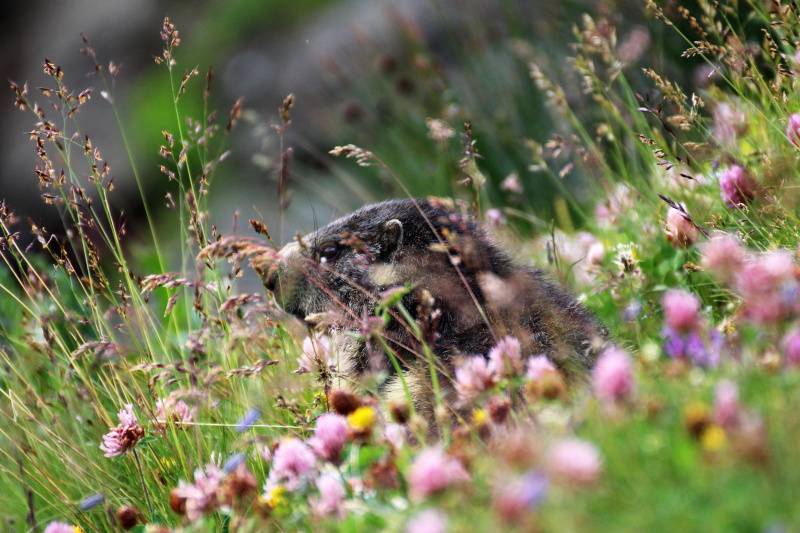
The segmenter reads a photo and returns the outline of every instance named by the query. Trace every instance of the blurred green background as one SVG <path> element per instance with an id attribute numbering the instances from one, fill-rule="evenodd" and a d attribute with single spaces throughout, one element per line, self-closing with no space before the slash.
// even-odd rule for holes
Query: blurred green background
<path id="1" fill-rule="evenodd" d="M 458 182 L 465 177 L 458 164 L 461 159 L 463 124 L 471 121 L 485 184 L 481 192 L 483 207 L 510 205 L 527 215 L 512 222 L 524 225 L 533 217 L 546 223 L 554 218 L 554 197 L 566 189 L 580 201 L 583 179 L 578 168 L 556 179 L 534 168 L 535 143 L 544 144 L 555 131 L 567 135 L 570 128 L 551 115 L 528 73 L 532 61 L 568 88 L 567 99 L 580 112 L 600 112 L 582 103 L 581 81 L 567 62 L 573 29 L 585 12 L 606 16 L 630 57 L 620 58 L 636 80 L 642 65 L 664 68 L 662 57 L 676 57 L 671 74 L 690 84 L 697 65 L 677 61 L 681 43 L 666 41 L 664 26 L 647 17 L 640 2 L 614 2 L 502 0 L 339 0 L 119 1 L 76 0 L 59 3 L 39 1 L 15 4 L 2 23 L 5 54 L 0 61 L 1 75 L 20 84 L 27 81 L 32 95 L 50 82 L 40 70 L 45 57 L 64 68 L 66 85 L 77 92 L 93 86 L 93 98 L 77 116 L 83 132 L 89 135 L 112 167 L 117 208 L 125 213 L 133 243 L 143 206 L 133 178 L 132 163 L 142 175 L 150 206 L 161 206 L 169 183 L 158 170 L 162 130 L 176 131 L 176 121 L 166 69 L 152 61 L 163 49 L 159 33 L 165 14 L 178 26 L 182 40 L 176 53 L 178 74 L 199 68 L 180 104 L 184 116 L 203 118 L 202 93 L 208 68 L 213 67 L 212 104 L 223 128 L 234 100 L 244 98 L 244 116 L 224 147 L 233 153 L 216 171 L 209 195 L 211 217 L 221 233 L 253 234 L 245 221 L 263 215 L 276 241 L 285 242 L 297 231 L 306 232 L 364 203 L 405 195 L 385 169 L 357 167 L 353 162 L 335 159 L 327 153 L 333 146 L 353 143 L 376 153 L 414 195 L 452 195 L 470 198 L 471 188 Z M 60 232 L 57 210 L 43 206 L 34 173 L 35 147 L 23 133 L 32 129 L 33 117 L 14 108 L 11 91 L 0 112 L 5 127 L 0 134 L 4 164 L 0 172 L 0 195 L 24 217 L 54 233 Z M 277 189 L 279 138 L 271 126 L 278 123 L 278 107 L 289 92 L 296 97 L 286 141 L 292 152 L 285 214 L 280 210 Z M 131 145 L 129 158 L 108 102 L 100 96 L 101 80 L 90 76 L 92 61 L 79 54 L 81 31 L 89 37 L 101 64 L 122 66 L 110 92 Z M 454 128 L 455 137 L 441 143 L 430 138 L 426 119 L 443 119 Z M 510 175 L 518 177 L 521 191 L 501 185 Z M 580 226 L 580 217 L 573 208 L 570 219 L 557 222 Z M 165 209 L 158 209 L 154 217 L 172 217 Z"/>

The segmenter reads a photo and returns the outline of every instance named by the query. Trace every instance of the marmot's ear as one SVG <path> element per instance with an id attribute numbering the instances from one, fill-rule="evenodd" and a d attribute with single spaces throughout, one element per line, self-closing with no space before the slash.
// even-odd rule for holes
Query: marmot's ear
<path id="1" fill-rule="evenodd" d="M 385 258 L 396 250 L 402 245 L 403 235 L 403 225 L 401 221 L 397 219 L 391 219 L 383 224 L 379 237 L 381 257 Z"/>

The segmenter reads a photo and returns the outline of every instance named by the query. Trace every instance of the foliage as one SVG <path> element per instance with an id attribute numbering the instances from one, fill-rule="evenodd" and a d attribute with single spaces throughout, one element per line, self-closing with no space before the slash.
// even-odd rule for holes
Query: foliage
<path id="1" fill-rule="evenodd" d="M 215 167 L 227 157 L 226 138 L 243 112 L 239 101 L 222 120 L 206 106 L 201 117 L 182 116 L 180 104 L 196 68 L 181 76 L 175 55 L 180 35 L 166 18 L 161 61 L 171 83 L 175 117 L 161 147 L 167 206 L 181 232 L 179 272 L 168 272 L 171 255 L 150 212 L 140 251 L 126 248 L 127 225 L 115 208 L 112 173 L 97 144 L 80 130 L 78 109 L 89 98 L 103 97 L 116 110 L 110 83 L 116 70 L 99 62 L 87 38 L 84 53 L 94 60 L 105 90 L 71 91 L 59 66 L 45 62 L 53 85 L 39 90 L 48 103 L 39 105 L 27 86 L 12 85 L 18 107 L 33 114 L 42 199 L 64 219 L 64 233 L 33 227 L 42 255 L 18 246 L 19 221 L 9 206 L 0 205 L 0 254 L 8 267 L 0 272 L 0 394 L 0 483 L 10 528 L 104 531 L 119 527 L 151 531 L 362 530 L 491 530 L 501 523 L 509 530 L 634 531 L 664 529 L 758 531 L 798 527 L 798 430 L 800 343 L 797 253 L 798 225 L 797 165 L 800 134 L 797 93 L 799 31 L 793 6 L 748 3 L 746 8 L 701 1 L 690 11 L 679 7 L 689 57 L 703 61 L 707 82 L 692 92 L 647 68 L 650 90 L 639 90 L 632 70 L 647 35 L 630 35 L 619 44 L 611 20 L 585 17 L 576 31 L 571 63 L 581 82 L 580 97 L 547 76 L 547 65 L 525 64 L 532 85 L 542 92 L 556 128 L 544 139 L 513 138 L 519 149 L 512 167 L 528 165 L 560 192 L 551 212 L 535 210 L 536 181 L 509 176 L 498 192 L 486 183 L 484 167 L 500 163 L 481 150 L 496 133 L 440 115 L 406 130 L 409 146 L 420 144 L 425 126 L 451 178 L 431 188 L 467 198 L 502 238 L 570 284 L 613 332 L 615 344 L 603 352 L 586 384 L 567 385 L 548 360 L 521 353 L 513 338 L 503 339 L 491 353 L 464 363 L 452 377 L 472 417 L 443 427 L 435 442 L 410 405 L 383 405 L 380 397 L 350 393 L 324 335 L 307 336 L 263 294 L 237 294 L 235 281 L 244 270 L 267 270 L 276 250 L 263 221 L 250 222 L 266 239 L 223 235 L 209 223 L 206 202 L 215 187 Z M 348 145 L 334 150 L 407 190 L 390 156 Z M 275 129 L 282 148 L 294 101 L 287 97 Z M 577 171 L 592 178 L 588 190 L 575 192 L 566 177 Z M 519 235 L 514 219 L 531 223 L 539 236 Z M 663 8 L 651 2 L 652 16 L 675 29 Z M 403 313 L 401 298 L 386 298 L 378 314 L 393 306 Z M 744 38 L 754 25 L 763 30 L 756 40 Z M 274 170 L 282 177 L 287 156 Z"/>

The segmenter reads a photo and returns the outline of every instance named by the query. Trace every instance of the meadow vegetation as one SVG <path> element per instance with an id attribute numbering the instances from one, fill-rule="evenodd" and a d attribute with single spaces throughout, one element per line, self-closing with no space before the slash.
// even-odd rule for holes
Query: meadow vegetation
<path id="1" fill-rule="evenodd" d="M 155 532 L 300 530 L 477 531 L 790 531 L 800 527 L 800 446 L 800 304 L 798 258 L 800 138 L 800 14 L 793 3 L 699 1 L 670 13 L 649 1 L 650 16 L 685 41 L 684 59 L 698 65 L 701 81 L 688 89 L 656 69 L 636 67 L 649 38 L 642 28 L 619 37 L 611 19 L 585 16 L 575 30 L 567 81 L 518 42 L 516 62 L 545 104 L 530 103 L 547 116 L 543 141 L 520 136 L 501 140 L 516 149 L 510 174 L 483 147 L 506 133 L 481 130 L 450 103 L 407 132 L 408 147 L 426 143 L 439 160 L 425 167 L 370 146 L 330 146 L 334 155 L 354 157 L 353 168 L 404 192 L 406 176 L 424 169 L 433 194 L 445 192 L 466 200 L 502 240 L 567 284 L 610 330 L 615 344 L 602 353 L 585 385 L 568 387 L 552 363 L 537 354 L 520 353 L 517 340 L 504 337 L 490 353 L 466 359 L 451 378 L 472 416 L 431 439 L 410 405 L 384 405 L 373 389 L 385 376 L 377 375 L 355 393 L 337 372 L 337 357 L 323 331 L 310 332 L 283 316 L 266 292 L 242 293 L 236 287 L 242 272 L 264 271 L 277 246 L 263 220 L 229 235 L 210 224 L 207 203 L 223 176 L 215 170 L 234 148 L 227 140 L 247 107 L 241 102 L 220 115 L 210 109 L 211 76 L 180 65 L 180 33 L 166 18 L 160 62 L 172 88 L 175 125 L 163 132 L 164 202 L 145 198 L 148 219 L 132 229 L 114 205 L 114 162 L 103 159 L 102 142 L 81 131 L 79 109 L 89 98 L 104 98 L 117 114 L 112 87 L 116 67 L 100 61 L 86 36 L 83 51 L 96 67 L 91 89 L 79 87 L 55 64 L 44 62 L 52 83 L 44 89 L 12 83 L 16 105 L 29 114 L 44 208 L 60 212 L 64 229 L 40 228 L 15 216 L 13 206 L 0 205 L 0 467 L 3 530 L 61 532 L 129 530 Z M 183 116 L 180 99 L 195 89 L 207 104 L 202 116 Z M 283 103 L 273 132 L 282 149 L 294 102 L 290 95 Z M 177 247 L 154 222 L 166 208 L 180 232 Z M 277 195 L 285 195 L 285 157 L 276 157 Z M 400 302 L 389 294 L 375 310 L 378 317 Z M 22 230 L 36 236 L 30 247 L 19 245 Z M 473 87 L 492 80 L 476 69 Z M 380 326 L 362 333 L 380 338 Z"/>

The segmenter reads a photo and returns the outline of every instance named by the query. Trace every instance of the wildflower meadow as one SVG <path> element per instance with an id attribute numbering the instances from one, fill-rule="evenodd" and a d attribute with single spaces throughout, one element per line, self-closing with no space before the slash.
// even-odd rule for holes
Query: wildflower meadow
<path id="1" fill-rule="evenodd" d="M 488 354 L 463 354 L 450 377 L 466 418 L 452 419 L 436 397 L 436 432 L 410 403 L 388 402 L 378 392 L 386 371 L 354 383 L 340 370 L 340 357 L 326 330 L 288 316 L 259 284 L 283 243 L 257 212 L 233 228 L 213 225 L 209 202 L 227 181 L 225 162 L 238 149 L 232 133 L 249 126 L 247 101 L 214 111 L 212 72 L 181 63 L 181 32 L 167 17 L 159 33 L 164 50 L 155 60 L 171 88 L 174 124 L 160 132 L 160 189 L 150 193 L 132 150 L 127 161 L 106 160 L 102 140 L 81 129 L 85 102 L 101 100 L 126 134 L 125 109 L 113 90 L 126 79 L 85 34 L 80 48 L 94 77 L 86 78 L 44 60 L 49 85 L 37 88 L 15 79 L 5 102 L 30 116 L 31 174 L 41 188 L 41 209 L 58 213 L 64 227 L 46 228 L 0 204 L 0 531 L 67 533 L 131 530 L 140 532 L 373 531 L 422 532 L 499 531 L 800 531 L 800 124 L 800 14 L 796 4 L 780 1 L 647 3 L 647 26 L 621 29 L 619 16 L 603 11 L 578 17 L 567 57 L 554 63 L 517 38 L 507 42 L 514 61 L 503 65 L 526 83 L 547 127 L 536 140 L 516 131 L 513 121 L 471 120 L 493 114 L 529 116 L 524 99 L 493 95 L 495 110 L 475 109 L 458 86 L 490 87 L 502 77 L 497 70 L 455 80 L 432 68 L 431 51 L 419 47 L 415 75 L 427 85 L 398 104 L 415 127 L 393 130 L 389 120 L 370 144 L 356 135 L 326 148 L 325 159 L 348 187 L 390 187 L 396 196 L 443 194 L 463 200 L 503 246 L 565 285 L 609 330 L 609 341 L 584 379 L 570 380 L 543 354 L 524 353 L 514 336 L 501 336 Z M 289 198 L 291 149 L 286 133 L 299 102 L 287 94 L 267 132 L 279 152 L 270 162 L 276 197 Z M 388 312 L 403 313 L 402 296 L 409 286 L 389 289 L 356 333 L 379 348 Z M 144 217 L 126 221 L 115 188 L 115 168 L 130 166 L 144 201 Z M 364 80 L 355 91 L 378 91 L 381 80 Z M 698 75 L 672 81 L 686 64 Z"/>

